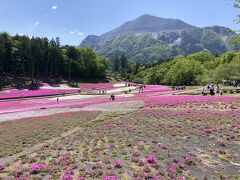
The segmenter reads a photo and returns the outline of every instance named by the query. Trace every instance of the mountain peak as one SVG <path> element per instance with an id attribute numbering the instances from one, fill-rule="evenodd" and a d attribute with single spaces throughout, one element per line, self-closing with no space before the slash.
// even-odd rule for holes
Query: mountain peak
<path id="1" fill-rule="evenodd" d="M 137 33 L 147 33 L 166 32 L 170 32 L 174 31 L 174 32 L 178 31 L 189 30 L 196 28 L 197 27 L 195 27 L 177 19 L 162 18 L 155 16 L 154 16 L 147 14 L 145 14 L 132 21 L 129 21 L 120 26 L 112 31 L 106 33 L 101 36 L 101 37 L 106 38 L 113 38 L 130 32 Z"/>
<path id="2" fill-rule="evenodd" d="M 143 14 L 143 15 L 135 19 L 136 20 L 155 20 L 153 19 L 157 20 L 161 20 L 159 19 L 164 20 L 179 20 L 177 19 L 169 18 L 165 18 L 152 15 L 147 14 Z"/>
<path id="3" fill-rule="evenodd" d="M 147 14 L 143 14 L 143 15 L 137 18 L 138 19 L 151 18 L 161 18 L 159 17 Z"/>

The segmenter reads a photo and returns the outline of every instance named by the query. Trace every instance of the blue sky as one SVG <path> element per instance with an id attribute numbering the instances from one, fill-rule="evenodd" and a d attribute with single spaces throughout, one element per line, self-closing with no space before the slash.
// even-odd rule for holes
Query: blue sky
<path id="1" fill-rule="evenodd" d="M 144 14 L 148 14 L 168 18 L 178 18 L 190 24 L 201 27 L 216 25 L 220 25 L 229 27 L 235 30 L 240 29 L 239 25 L 233 22 L 239 11 L 233 8 L 233 0 L 0 0 L 0 31 L 6 31 L 13 35 L 17 33 L 32 36 L 49 37 L 47 38 L 60 37 L 62 44 L 79 45 L 81 41 L 88 35 L 92 34 L 99 35 L 112 29 L 122 24 L 127 21 L 132 20 Z"/>

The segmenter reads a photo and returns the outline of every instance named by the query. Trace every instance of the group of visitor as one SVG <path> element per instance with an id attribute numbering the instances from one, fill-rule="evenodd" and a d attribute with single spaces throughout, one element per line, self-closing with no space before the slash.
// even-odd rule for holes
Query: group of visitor
<path id="1" fill-rule="evenodd" d="M 107 91 L 105 90 L 101 90 L 100 89 L 99 94 L 107 94 Z"/>
<path id="2" fill-rule="evenodd" d="M 126 82 L 125 85 L 125 87 L 130 87 L 131 85 L 131 84 Z"/>
<path id="3" fill-rule="evenodd" d="M 185 90 L 186 88 L 186 86 L 184 85 L 182 86 L 172 86 L 172 90 Z"/>
<path id="4" fill-rule="evenodd" d="M 145 88 L 147 87 L 143 84 L 139 84 L 141 85 L 138 85 L 139 91 L 139 93 L 143 93 L 144 89 Z"/>
<path id="5" fill-rule="evenodd" d="M 132 84 L 128 83 L 125 83 L 125 87 L 127 87 L 132 86 L 137 87 L 137 88 L 139 92 L 139 93 L 143 93 L 143 92 L 146 87 L 146 85 L 144 84 L 139 84 L 133 83 L 135 84 L 131 83 Z M 131 89 L 129 89 L 129 92 L 131 92 Z"/>
<path id="6" fill-rule="evenodd" d="M 131 86 L 138 87 L 139 93 L 143 93 L 144 92 L 144 88 L 146 88 L 146 85 L 144 84 L 139 84 L 125 83 L 125 87 L 130 87 Z M 115 95 L 113 94 L 111 94 L 109 100 L 111 101 L 115 101 Z M 127 94 L 129 92 L 130 94 L 131 90 L 130 88 L 127 92 L 127 90 L 122 93 Z"/>
<path id="7" fill-rule="evenodd" d="M 206 86 L 208 87 L 203 86 L 202 91 L 202 95 L 206 95 L 208 94 L 204 91 L 208 90 L 209 91 L 211 96 L 216 95 L 216 96 L 220 96 L 221 95 L 220 88 L 220 87 L 217 83 L 216 87 L 213 83 L 211 83 Z"/>

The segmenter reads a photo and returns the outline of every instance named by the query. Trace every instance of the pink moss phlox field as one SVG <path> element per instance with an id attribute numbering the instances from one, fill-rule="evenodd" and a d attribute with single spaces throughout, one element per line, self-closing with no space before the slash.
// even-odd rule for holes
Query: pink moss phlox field
<path id="1" fill-rule="evenodd" d="M 195 96 L 185 95 L 187 96 L 181 95 L 159 95 L 159 92 L 153 92 L 149 92 L 139 93 L 137 92 L 134 96 L 130 97 L 117 97 L 115 102 L 136 101 L 144 101 L 146 106 L 175 106 L 180 104 L 199 103 L 208 102 L 212 102 L 217 101 L 222 103 L 229 107 L 229 102 L 236 101 L 240 102 L 240 97 L 232 97 L 222 96 L 218 97 L 212 96 Z M 45 99 L 38 99 L 18 101 L 6 102 L 0 102 L 0 113 L 5 113 L 15 111 L 24 111 L 45 108 L 62 107 L 73 106 L 82 107 L 109 102 L 109 96 L 102 97 L 104 96 L 100 96 L 98 97 L 90 98 L 78 100 L 61 100 L 61 96 L 59 99 L 59 102 L 51 100 Z M 166 93 L 170 92 L 168 87 L 164 86 L 146 86 L 145 90 L 153 88 L 154 90 L 159 87 L 159 91 L 163 91 L 167 90 Z"/>
<path id="2" fill-rule="evenodd" d="M 239 169 L 229 162 L 237 163 L 239 158 L 238 150 L 240 122 L 239 117 L 240 111 L 238 107 L 240 102 L 238 98 L 232 97 L 210 97 L 206 98 L 198 97 L 188 100 L 185 104 L 183 96 L 168 96 L 169 103 L 168 106 L 160 105 L 149 106 L 148 104 L 140 110 L 130 113 L 125 116 L 121 116 L 95 124 L 80 131 L 72 135 L 68 138 L 63 138 L 58 142 L 45 146 L 43 150 L 39 151 L 34 154 L 34 159 L 23 157 L 19 162 L 25 162 L 25 159 L 31 159 L 26 163 L 43 162 L 52 169 L 44 175 L 44 173 L 32 174 L 23 169 L 20 175 L 32 178 L 36 175 L 50 177 L 59 177 L 59 179 L 97 179 L 122 179 L 127 178 L 143 180 L 148 179 L 181 180 L 193 178 L 203 179 L 206 174 L 206 178 L 212 177 L 219 179 L 220 176 L 226 179 L 234 179 L 238 175 Z M 81 102 L 75 101 L 65 101 L 71 103 L 75 102 L 84 106 L 90 104 L 95 104 L 104 102 L 106 98 L 102 97 L 85 100 Z M 139 96 L 138 99 L 146 101 L 153 96 L 159 100 L 166 97 L 160 96 L 150 95 L 146 93 L 145 96 Z M 127 98 L 117 98 L 117 102 L 123 102 L 129 100 L 136 100 L 136 96 Z M 174 97 L 179 97 L 179 102 L 173 106 L 172 103 Z M 43 153 L 52 157 L 50 162 Z M 208 163 L 213 166 L 205 166 Z M 186 99 L 191 98 L 187 95 Z"/>
<path id="3" fill-rule="evenodd" d="M 83 107 L 98 104 L 109 102 L 109 98 L 107 97 L 92 98 L 88 98 L 83 100 L 61 100 L 61 96 L 59 99 L 59 102 L 51 100 L 45 99 L 36 99 L 30 100 L 16 101 L 0 102 L 0 113 L 14 112 L 21 111 L 25 111 L 38 109 L 45 108 L 56 108 L 73 106 L 78 107 Z"/>
<path id="4" fill-rule="evenodd" d="M 67 93 L 72 93 L 79 92 L 76 90 L 64 90 L 46 89 L 30 90 L 27 89 L 23 90 L 13 89 L 11 89 L 6 91 L 2 94 L 0 94 L 0 98 L 2 99 L 13 98 L 30 97 L 39 96 L 49 95 L 53 95 Z"/>
<path id="5" fill-rule="evenodd" d="M 172 90 L 164 86 L 146 86 L 144 93 L 140 93 L 136 90 L 132 91 L 130 96 L 116 96 L 115 102 L 109 102 L 109 95 L 83 99 L 61 100 L 59 101 L 47 99 L 32 100 L 6 103 L 2 106 L 0 102 L 1 111 L 39 108 L 64 107 L 68 106 L 75 107 L 83 107 L 102 104 L 104 105 L 111 105 L 125 102 L 128 107 L 128 101 L 141 101 L 145 103 L 143 107 L 133 112 L 118 116 L 108 117 L 96 123 L 91 121 L 89 126 L 81 126 L 80 130 L 72 134 L 66 138 L 61 138 L 59 141 L 51 143 L 44 143 L 42 149 L 24 157 L 24 156 L 16 160 L 16 166 L 6 165 L 5 169 L 0 171 L 0 175 L 5 173 L 16 178 L 21 177 L 25 177 L 29 179 L 39 178 L 66 179 L 103 179 L 108 180 L 127 179 L 142 180 L 147 179 L 155 180 L 162 179 L 166 180 L 205 179 L 224 179 L 235 180 L 239 173 L 239 167 L 235 165 L 239 160 L 239 148 L 240 126 L 239 113 L 240 115 L 240 97 L 231 96 L 209 96 L 171 95 Z M 21 168 L 29 166 L 36 170 L 29 172 L 30 168 Z M 103 84 L 98 86 L 105 87 Z"/>
<path id="6" fill-rule="evenodd" d="M 165 106 L 175 106 L 180 104 L 193 103 L 197 103 L 210 102 L 217 101 L 226 102 L 226 103 L 234 99 L 239 101 L 240 99 L 240 97 L 236 97 L 222 96 L 218 97 L 214 96 L 201 96 L 183 95 L 168 95 L 164 96 L 150 96 L 142 97 L 142 98 L 148 105 Z"/>

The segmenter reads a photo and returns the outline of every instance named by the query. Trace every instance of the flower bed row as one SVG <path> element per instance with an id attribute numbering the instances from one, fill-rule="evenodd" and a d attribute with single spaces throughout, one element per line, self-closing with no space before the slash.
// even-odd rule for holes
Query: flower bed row
<path id="1" fill-rule="evenodd" d="M 30 90 L 26 89 L 22 90 L 14 89 L 9 89 L 11 90 L 6 90 L 2 93 L 4 94 L 0 94 L 0 99 L 8 99 L 30 97 L 34 97 L 50 95 L 54 95 L 70 93 L 76 93 L 79 91 L 77 90 L 56 90 L 50 89 L 52 90 L 46 89 Z"/>

